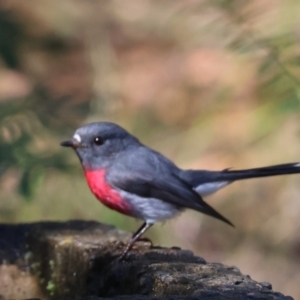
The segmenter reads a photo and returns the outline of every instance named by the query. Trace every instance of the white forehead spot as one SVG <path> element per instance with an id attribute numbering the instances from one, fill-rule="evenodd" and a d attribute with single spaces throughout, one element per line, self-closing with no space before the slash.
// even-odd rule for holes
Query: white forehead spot
<path id="1" fill-rule="evenodd" d="M 81 138 L 79 134 L 74 134 L 73 139 L 74 139 L 78 142 L 80 143 L 81 142 Z"/>

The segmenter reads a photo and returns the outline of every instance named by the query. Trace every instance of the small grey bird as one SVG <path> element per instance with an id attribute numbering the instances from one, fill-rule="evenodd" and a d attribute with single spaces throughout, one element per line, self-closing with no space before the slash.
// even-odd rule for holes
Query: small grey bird
<path id="1" fill-rule="evenodd" d="M 86 124 L 76 130 L 71 140 L 62 142 L 62 146 L 74 148 L 82 164 L 87 182 L 93 194 L 106 206 L 123 214 L 143 220 L 143 224 L 136 232 L 126 246 L 121 256 L 124 257 L 138 238 L 155 223 L 174 217 L 178 213 L 187 208 L 195 210 L 218 219 L 232 226 L 231 222 L 220 214 L 205 202 L 202 197 L 213 193 L 237 180 L 260 177 L 300 173 L 300 163 L 291 163 L 244 170 L 231 170 L 227 169 L 220 171 L 196 170 L 182 170 L 166 157 L 142 144 L 138 139 L 116 124 L 105 122 Z"/>

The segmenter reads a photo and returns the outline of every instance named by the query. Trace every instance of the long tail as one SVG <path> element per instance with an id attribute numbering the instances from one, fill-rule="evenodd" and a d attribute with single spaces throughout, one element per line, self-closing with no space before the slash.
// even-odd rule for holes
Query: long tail
<path id="1" fill-rule="evenodd" d="M 300 163 L 290 163 L 284 164 L 250 169 L 240 170 L 236 170 L 226 169 L 222 171 L 191 170 L 182 171 L 182 178 L 188 182 L 200 195 L 204 196 L 213 193 L 236 180 L 248 179 L 253 178 L 273 176 L 281 175 L 294 174 L 300 173 Z"/>

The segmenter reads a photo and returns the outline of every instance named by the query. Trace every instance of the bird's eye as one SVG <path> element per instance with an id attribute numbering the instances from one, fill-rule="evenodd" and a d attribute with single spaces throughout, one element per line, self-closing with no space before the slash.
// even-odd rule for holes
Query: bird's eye
<path id="1" fill-rule="evenodd" d="M 95 145 L 99 146 L 103 144 L 104 142 L 104 141 L 101 137 L 97 136 L 98 137 L 95 137 L 93 142 L 94 142 Z"/>

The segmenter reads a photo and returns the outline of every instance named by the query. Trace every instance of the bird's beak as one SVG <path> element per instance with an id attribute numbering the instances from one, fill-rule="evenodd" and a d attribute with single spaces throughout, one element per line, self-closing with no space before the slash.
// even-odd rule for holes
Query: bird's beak
<path id="1" fill-rule="evenodd" d="M 64 141 L 60 143 L 61 146 L 66 147 L 74 147 L 74 145 L 73 140 L 68 140 L 70 141 Z"/>
<path id="2" fill-rule="evenodd" d="M 75 149 L 77 148 L 81 148 L 81 147 L 83 148 L 84 146 L 76 140 L 75 139 L 71 139 L 73 140 L 64 141 L 60 143 L 61 146 L 66 147 L 71 147 Z"/>

